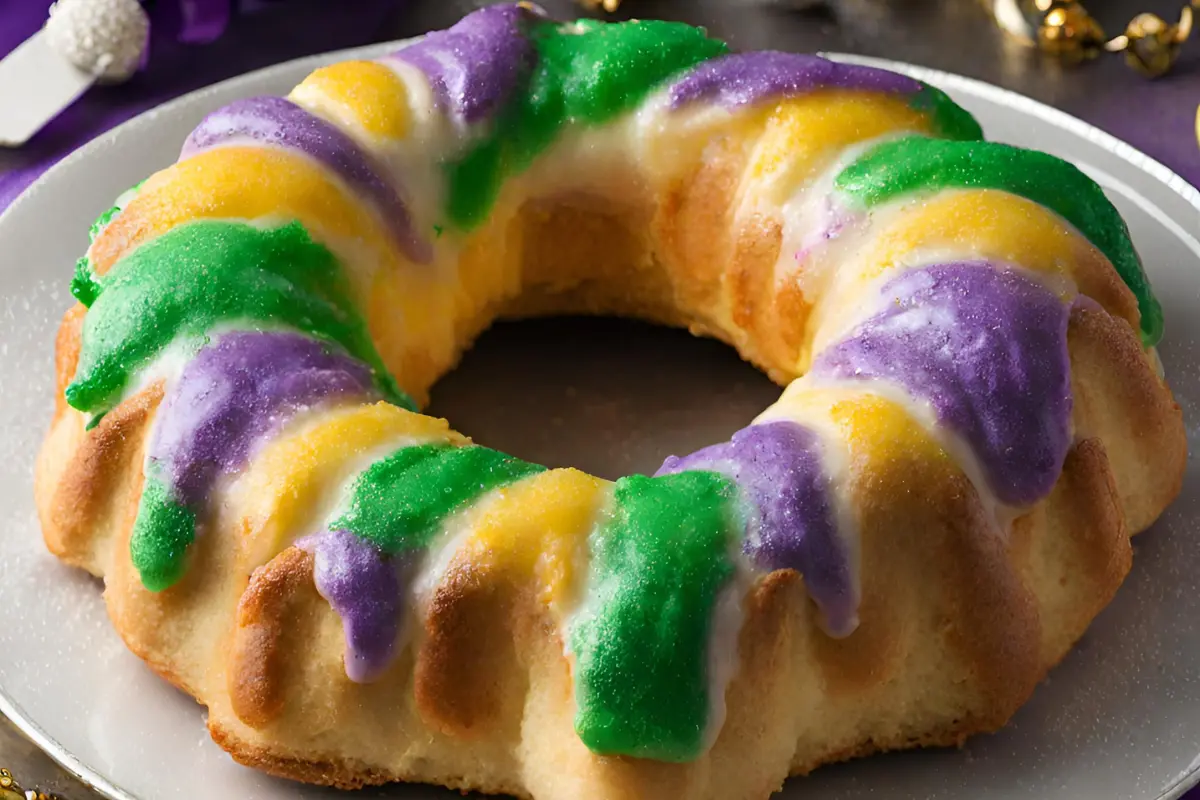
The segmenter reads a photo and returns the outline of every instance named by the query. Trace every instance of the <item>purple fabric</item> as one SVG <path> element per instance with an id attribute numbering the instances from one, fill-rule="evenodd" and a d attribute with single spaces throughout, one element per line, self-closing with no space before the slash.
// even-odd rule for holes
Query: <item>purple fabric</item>
<path id="1" fill-rule="evenodd" d="M 344 668 L 351 681 L 363 683 L 376 679 L 393 660 L 400 631 L 404 596 L 403 589 L 412 565 L 405 556 L 388 556 L 345 530 L 325 532 L 302 540 L 297 545 L 312 554 L 314 559 L 314 584 L 341 619 L 345 644 Z"/>
<path id="2" fill-rule="evenodd" d="M 526 21 L 537 18 L 534 11 L 514 5 L 502 5 L 487 8 L 471 13 L 449 29 L 432 33 L 419 42 L 397 51 L 393 57 L 417 67 L 426 75 L 442 108 L 450 108 L 467 123 L 473 123 L 486 118 L 502 107 L 524 71 L 530 68 L 535 57 L 534 47 L 522 30 Z"/>
<path id="3" fill-rule="evenodd" d="M 432 248 L 429 242 L 415 234 L 407 206 L 397 189 L 375 164 L 372 158 L 358 147 L 352 139 L 333 125 L 313 115 L 283 97 L 266 96 L 239 100 L 208 115 L 190 135 L 183 146 L 181 159 L 214 146 L 246 139 L 297 150 L 326 165 L 350 185 L 371 199 L 378 208 L 394 239 L 409 258 L 418 263 L 428 263 L 432 258 Z"/>
<path id="4" fill-rule="evenodd" d="M 830 634 L 849 635 L 857 622 L 857 599 L 854 594 L 848 555 L 839 536 L 833 503 L 817 437 L 811 430 L 793 422 L 780 421 L 747 427 L 735 433 L 730 441 L 712 445 L 683 457 L 668 457 L 655 476 L 691 470 L 711 470 L 728 476 L 737 483 L 754 508 L 757 518 L 751 521 L 743 549 L 758 569 L 796 569 L 803 577 L 808 591 L 821 610 Z"/>
<path id="5" fill-rule="evenodd" d="M 914 79 L 881 69 L 856 65 L 836 63 L 814 55 L 768 51 L 726 55 L 700 64 L 677 81 L 670 89 L 671 105 L 675 108 L 697 102 L 711 102 L 729 108 L 749 105 L 771 98 L 798 94 L 826 88 L 868 90 L 900 94 L 916 94 L 923 86 Z"/>
<path id="6" fill-rule="evenodd" d="M 346 6 L 322 0 L 290 0 L 268 3 L 241 3 L 241 14 L 231 20 L 223 36 L 208 45 L 195 46 L 175 41 L 181 30 L 169 21 L 160 25 L 159 11 L 155 10 L 150 67 L 123 85 L 93 88 L 20 149 L 0 152 L 0 212 L 48 168 L 99 134 L 143 112 L 177 96 L 227 78 L 301 56 L 364 44 L 391 37 L 390 19 L 406 0 L 354 0 L 352 14 Z M 0 0 L 0 59 L 38 30 L 44 21 L 52 0 Z"/>
<path id="7" fill-rule="evenodd" d="M 163 401 L 148 453 L 149 460 L 160 470 L 177 499 L 190 508 L 202 508 L 212 485 L 223 474 L 235 472 L 249 459 L 251 447 L 301 409 L 337 397 L 367 397 L 373 395 L 371 371 L 360 362 L 315 339 L 295 333 L 236 332 L 222 336 L 189 361 Z"/>
<path id="8" fill-rule="evenodd" d="M 1065 110 L 1110 133 L 1162 163 L 1196 188 L 1200 189 L 1200 148 L 1196 120 L 1200 98 L 1200 50 L 1195 34 L 1174 72 L 1150 82 L 1122 64 L 1107 68 L 1114 75 L 1101 92 L 1097 92 L 1085 102 L 1067 106 Z M 1200 800 L 1200 790 L 1188 799 Z"/>
<path id="9" fill-rule="evenodd" d="M 1047 495 L 1056 483 L 1071 442 L 1070 422 L 1072 403 L 1067 335 L 1068 307 L 1059 297 L 1027 275 L 1006 266 L 978 262 L 944 264 L 905 272 L 884 286 L 882 310 L 856 327 L 848 337 L 824 349 L 815 360 L 810 375 L 845 380 L 886 380 L 902 386 L 911 396 L 931 403 L 941 424 L 960 435 L 971 448 L 991 489 L 1002 503 L 1020 507 L 1030 505 Z"/>
<path id="10" fill-rule="evenodd" d="M 225 30 L 231 19 L 235 0 L 155 0 L 152 10 L 152 23 L 157 35 L 190 44 L 205 44 L 216 40 Z"/>

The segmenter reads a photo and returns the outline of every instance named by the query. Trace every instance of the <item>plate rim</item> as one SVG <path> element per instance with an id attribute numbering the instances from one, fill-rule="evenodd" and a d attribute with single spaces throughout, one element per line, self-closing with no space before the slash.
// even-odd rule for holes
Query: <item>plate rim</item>
<path id="1" fill-rule="evenodd" d="M 941 87 L 963 91 L 1040 119 L 1096 145 L 1152 177 L 1200 213 L 1200 190 L 1162 163 L 1115 136 L 1075 116 L 1030 97 L 978 79 L 905 62 L 833 51 L 819 51 L 819 55 L 833 60 L 892 70 Z M 275 74 L 350 58 L 374 57 L 420 38 L 416 37 L 326 52 L 285 61 L 238 75 L 182 95 L 146 111 L 105 132 L 61 159 L 24 190 L 0 215 L 0 224 L 15 210 L 30 203 L 49 185 L 57 181 L 60 173 L 74 169 L 76 162 L 90 159 L 131 130 L 155 124 L 157 118 L 209 95 L 235 89 L 240 84 L 251 84 Z M 31 718 L 0 685 L 0 712 L 55 763 L 106 800 L 147 800 L 113 783 L 64 747 Z M 1172 782 L 1161 788 L 1154 800 L 1177 800 L 1188 790 L 1200 783 L 1200 753 Z"/>

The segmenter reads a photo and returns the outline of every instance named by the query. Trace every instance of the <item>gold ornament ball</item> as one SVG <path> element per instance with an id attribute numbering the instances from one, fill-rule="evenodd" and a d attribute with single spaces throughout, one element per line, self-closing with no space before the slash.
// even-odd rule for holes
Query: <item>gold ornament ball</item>
<path id="1" fill-rule="evenodd" d="M 1082 61 L 1096 56 L 1104 46 L 1105 34 L 1098 22 L 1077 2 L 1068 0 L 1049 4 L 1038 31 L 1038 43 L 1044 51 L 1071 63 Z"/>
<path id="2" fill-rule="evenodd" d="M 1184 7 L 1178 23 L 1170 24 L 1155 14 L 1143 13 L 1133 18 L 1127 26 L 1125 33 L 1106 44 L 1106 50 L 1123 52 L 1126 62 L 1133 68 L 1147 76 L 1158 77 L 1169 71 L 1176 61 L 1182 44 L 1188 39 L 1192 29 L 1193 16 L 1192 7 Z"/>

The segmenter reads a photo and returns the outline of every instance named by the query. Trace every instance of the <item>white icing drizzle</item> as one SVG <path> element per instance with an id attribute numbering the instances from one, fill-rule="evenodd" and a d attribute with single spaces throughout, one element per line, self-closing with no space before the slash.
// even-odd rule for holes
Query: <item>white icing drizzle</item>
<path id="1" fill-rule="evenodd" d="M 424 73 L 415 66 L 393 58 L 384 58 L 376 61 L 392 71 L 405 84 L 410 115 L 408 135 L 402 139 L 388 139 L 372 151 L 393 175 L 403 176 L 406 200 L 415 230 L 431 238 L 439 261 L 446 256 L 457 257 L 457 235 L 438 235 L 434 227 L 442 218 L 447 195 L 442 164 L 465 151 L 477 133 L 451 117 L 439 112 L 433 91 Z"/>
<path id="2" fill-rule="evenodd" d="M 725 694 L 739 668 L 740 656 L 739 637 L 744 618 L 743 599 L 753 587 L 757 574 L 742 554 L 740 537 L 732 537 L 734 541 L 730 549 L 730 558 L 735 567 L 734 577 L 718 593 L 710 614 L 710 628 L 706 663 L 708 708 L 702 747 L 706 750 L 714 744 L 725 722 L 727 711 Z"/>

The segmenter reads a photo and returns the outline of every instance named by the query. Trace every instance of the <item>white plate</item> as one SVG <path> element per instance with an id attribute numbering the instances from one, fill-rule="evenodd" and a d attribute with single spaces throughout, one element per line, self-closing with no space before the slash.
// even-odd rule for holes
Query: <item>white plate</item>
<path id="1" fill-rule="evenodd" d="M 343 53 L 276 66 L 190 95 L 124 125 L 62 162 L 0 217 L 0 382 L 4 423 L 0 433 L 0 500 L 6 513 L 0 536 L 0 708 L 60 762 L 110 798 L 154 800 L 202 796 L 253 799 L 330 797 L 333 793 L 274 780 L 235 765 L 206 736 L 202 709 L 158 680 L 124 649 L 108 623 L 96 581 L 62 566 L 43 550 L 32 504 L 31 465 L 51 408 L 53 333 L 71 299 L 66 289 L 74 261 L 85 249 L 88 224 L 126 187 L 173 161 L 186 134 L 205 113 L 239 96 L 285 92 L 316 65 Z M 1033 798 L 1175 798 L 1200 777 L 1200 592 L 1200 472 L 1190 463 L 1183 496 L 1153 529 L 1137 539 L 1133 571 L 1114 602 L 1010 726 L 997 735 L 973 739 L 963 750 L 889 755 L 820 770 L 813 777 L 789 783 L 784 797 L 851 799 Z M 1187 418 L 1193 453 L 1200 410 L 1200 242 L 1200 194 L 1167 169 L 1100 131 L 1040 104 L 978 82 L 898 64 L 871 61 L 941 86 L 978 117 L 991 138 L 1053 152 L 1077 162 L 1103 185 L 1126 218 L 1167 313 L 1162 359 Z M 666 451 L 726 435 L 773 395 L 731 357 L 676 335 L 625 331 L 608 354 L 593 347 L 571 378 L 584 388 L 563 392 L 562 375 L 531 383 L 527 391 L 575 398 L 557 401 L 569 429 L 590 434 L 583 417 L 625 440 L 620 447 L 580 454 L 579 464 L 606 472 L 654 469 Z M 634 402 L 643 374 L 659 375 L 666 352 L 681 354 L 680 383 L 704 361 L 695 381 L 721 381 L 723 416 L 683 398 L 685 409 Z M 453 377 L 436 400 L 442 413 L 481 420 L 463 427 L 488 443 L 503 446 L 504 426 L 480 406 L 486 381 Z M 503 363 L 513 342 L 537 328 L 488 338 L 467 364 Z M 449 798 L 442 790 L 413 787 L 367 791 L 369 797 Z M 572 458 L 545 437 L 523 443 L 525 457 Z M 693 431 L 660 433 L 667 413 L 691 415 Z M 527 368 L 541 370 L 562 356 L 561 345 L 556 352 Z"/>

